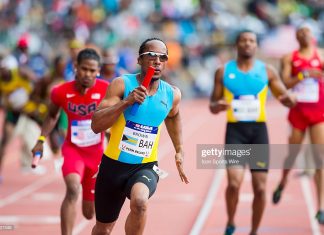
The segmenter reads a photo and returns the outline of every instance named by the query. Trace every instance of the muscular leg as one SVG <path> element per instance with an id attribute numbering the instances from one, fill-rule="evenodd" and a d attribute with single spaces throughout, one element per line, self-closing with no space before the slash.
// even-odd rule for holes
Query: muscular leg
<path id="1" fill-rule="evenodd" d="M 266 186 L 267 172 L 261 172 L 256 171 L 252 172 L 252 183 L 254 195 L 253 203 L 252 208 L 253 208 L 252 223 L 252 229 L 250 234 L 256 234 L 257 230 L 259 227 L 265 207 L 266 203 L 266 192 L 265 194 Z"/>
<path id="2" fill-rule="evenodd" d="M 319 210 L 320 210 L 324 211 L 324 170 L 322 169 L 316 169 L 315 176 L 314 174 L 314 179 L 316 187 L 317 193 L 317 198 L 318 206 Z"/>
<path id="3" fill-rule="evenodd" d="M 287 157 L 285 160 L 283 168 L 282 175 L 281 179 L 278 185 L 273 194 L 272 200 L 274 204 L 276 204 L 280 201 L 282 192 L 287 183 L 288 176 L 291 169 L 301 148 L 301 144 L 303 140 L 305 134 L 306 133 L 302 131 L 295 128 L 293 128 L 291 134 L 289 138 L 289 152 Z"/>
<path id="4" fill-rule="evenodd" d="M 64 179 L 66 187 L 66 194 L 62 203 L 61 208 L 61 231 L 62 235 L 71 235 L 75 221 L 76 217 L 76 205 L 78 197 L 80 193 L 81 186 L 80 181 L 80 177 L 78 174 L 74 173 L 72 174 L 66 175 Z"/>
<path id="5" fill-rule="evenodd" d="M 4 121 L 3 126 L 1 139 L 0 148 L 0 177 L 1 177 L 2 167 L 5 153 L 5 149 L 12 135 L 13 129 L 14 128 L 12 124 L 10 122 Z M 0 179 L 0 184 L 1 182 L 1 178 Z"/>
<path id="6" fill-rule="evenodd" d="M 1 137 L 0 150 L 0 174 L 1 176 L 2 165 L 4 157 L 4 151 L 6 144 L 8 141 L 8 135 L 6 129 L 6 123 L 4 123 L 4 124 Z"/>
<path id="7" fill-rule="evenodd" d="M 116 221 L 115 221 L 111 223 L 102 223 L 98 221 L 96 221 L 96 223 L 92 230 L 92 231 L 91 235 L 110 235 L 112 231 Z"/>
<path id="8" fill-rule="evenodd" d="M 298 147 L 297 145 L 301 145 L 304 138 L 305 132 L 302 131 L 295 128 L 293 128 L 291 134 L 289 138 L 289 147 L 289 151 L 288 156 L 285 161 L 285 165 L 283 170 L 282 177 L 280 183 L 283 189 L 284 188 L 287 182 L 288 175 L 291 169 L 291 168 L 295 162 L 297 156 L 300 150 L 301 146 Z M 294 145 L 292 146 L 290 146 L 290 145 Z"/>
<path id="9" fill-rule="evenodd" d="M 139 235 L 143 234 L 144 229 L 146 221 L 147 213 L 147 206 L 149 195 L 149 191 L 148 187 L 144 184 L 140 182 L 136 183 L 135 183 L 131 190 L 130 207 L 131 210 L 128 216 L 126 221 L 125 228 L 126 235 Z"/>
<path id="10" fill-rule="evenodd" d="M 324 145 L 324 123 L 320 123 L 315 125 L 310 128 L 310 133 L 311 141 L 314 147 L 315 147 L 314 152 L 314 156 L 316 159 L 314 160 L 316 165 L 316 170 L 314 178 L 317 192 L 318 210 L 324 211 L 324 170 L 323 166 L 324 154 L 323 143 Z"/>
<path id="11" fill-rule="evenodd" d="M 228 185 L 226 189 L 226 202 L 227 212 L 228 218 L 227 225 L 234 225 L 234 218 L 238 202 L 239 196 L 239 190 L 241 186 L 243 180 L 244 174 L 244 169 L 237 169 L 229 168 L 228 170 L 227 168 Z"/>

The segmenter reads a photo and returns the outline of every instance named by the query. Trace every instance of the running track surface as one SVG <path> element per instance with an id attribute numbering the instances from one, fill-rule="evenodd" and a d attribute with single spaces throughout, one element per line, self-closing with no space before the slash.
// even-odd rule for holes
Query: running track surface
<path id="1" fill-rule="evenodd" d="M 223 234 L 226 218 L 224 193 L 226 186 L 226 173 L 224 169 L 197 169 L 196 158 L 197 144 L 223 144 L 225 129 L 225 114 L 215 116 L 209 113 L 207 100 L 196 100 L 194 101 L 183 101 L 181 109 L 185 155 L 185 170 L 191 182 L 190 184 L 186 185 L 180 181 L 174 162 L 174 151 L 165 128 L 161 135 L 159 154 L 159 167 L 170 173 L 168 177 L 160 181 L 155 195 L 150 199 L 145 235 L 206 235 Z M 6 151 L 3 173 L 4 180 L 0 187 L 0 234 L 15 234 L 34 235 L 38 234 L 55 235 L 60 234 L 59 215 L 60 206 L 65 191 L 61 174 L 55 172 L 51 158 L 47 160 L 41 160 L 40 164 L 47 168 L 47 174 L 41 176 L 33 174 L 22 173 L 19 164 L 19 149 L 21 145 L 19 139 L 14 139 Z M 291 174 L 289 185 L 280 204 L 276 206 L 272 206 L 271 199 L 272 192 L 280 177 L 280 170 L 270 170 L 267 185 L 267 204 L 263 220 L 259 232 L 260 234 L 297 235 L 317 235 L 324 234 L 323 226 L 319 226 L 314 219 L 316 204 L 313 181 L 306 177 L 296 177 L 297 170 Z M 289 129 L 286 119 L 287 109 L 283 107 L 276 101 L 270 101 L 267 106 L 268 126 L 271 143 L 282 144 L 286 143 Z M 239 204 L 236 216 L 237 234 L 248 234 L 250 228 L 252 195 L 250 172 L 246 171 L 244 182 L 241 191 Z M 81 205 L 79 199 L 78 206 L 78 213 L 74 231 L 74 235 L 90 234 L 95 221 L 86 221 L 81 214 Z M 114 229 L 113 234 L 124 234 L 124 225 L 129 209 L 129 203 L 126 202 Z M 6 231 L 2 225 L 13 225 L 15 229 Z"/>

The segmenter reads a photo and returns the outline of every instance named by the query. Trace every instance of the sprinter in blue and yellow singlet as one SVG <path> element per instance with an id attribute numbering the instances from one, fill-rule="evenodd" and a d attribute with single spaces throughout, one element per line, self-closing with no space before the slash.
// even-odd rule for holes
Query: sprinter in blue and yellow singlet
<path id="1" fill-rule="evenodd" d="M 250 235 L 255 235 L 260 224 L 266 201 L 265 195 L 266 181 L 268 166 L 268 135 L 266 125 L 265 105 L 267 96 L 268 86 L 283 105 L 290 107 L 295 104 L 295 100 L 287 91 L 280 79 L 277 72 L 273 68 L 259 60 L 255 59 L 255 55 L 257 48 L 257 39 L 256 34 L 250 31 L 243 31 L 238 36 L 236 41 L 237 59 L 230 61 L 216 71 L 215 76 L 215 82 L 210 104 L 210 111 L 215 114 L 223 111 L 227 111 L 227 125 L 225 141 L 226 148 L 233 148 L 233 145 L 237 146 L 243 150 L 247 145 L 260 144 L 265 147 L 265 151 L 262 152 L 263 156 L 249 157 L 241 157 L 238 164 L 233 165 L 227 164 L 228 185 L 226 191 L 226 202 L 228 217 L 227 225 L 225 231 L 225 235 L 230 235 L 234 233 L 235 229 L 235 225 L 234 218 L 239 196 L 239 190 L 243 180 L 245 164 L 248 164 L 252 174 L 253 190 L 254 194 L 253 206 L 252 225 Z"/>
<path id="2" fill-rule="evenodd" d="M 168 51 L 164 42 L 156 38 L 150 38 L 143 42 L 139 50 L 138 63 L 141 67 L 141 73 L 124 75 L 113 80 L 107 91 L 106 97 L 102 102 L 92 117 L 92 128 L 95 134 L 110 128 L 111 136 L 107 147 L 102 158 L 97 177 L 95 192 L 96 223 L 91 234 L 110 234 L 118 217 L 127 196 L 130 200 L 130 206 L 131 210 L 126 221 L 125 229 L 126 234 L 142 234 L 146 223 L 146 211 L 148 200 L 156 190 L 158 180 L 164 172 L 157 167 L 158 155 L 157 151 L 161 127 L 164 121 L 176 152 L 175 157 L 176 165 L 181 179 L 184 183 L 189 183 L 183 169 L 183 153 L 179 106 L 181 95 L 179 89 L 168 84 L 160 79 L 168 58 Z M 155 71 L 151 83 L 147 89 L 141 84 L 149 66 L 154 67 Z M 140 104 L 138 111 L 135 115 L 131 113 L 132 106 L 135 102 Z"/>

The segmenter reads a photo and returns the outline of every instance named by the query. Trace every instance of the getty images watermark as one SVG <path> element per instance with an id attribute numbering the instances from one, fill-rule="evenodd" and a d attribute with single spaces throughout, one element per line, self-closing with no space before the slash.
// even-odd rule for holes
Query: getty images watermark
<path id="1" fill-rule="evenodd" d="M 216 145 L 199 144 L 197 147 L 197 168 L 202 169 L 213 169 L 217 168 L 221 169 L 225 169 L 229 167 L 238 167 L 247 166 L 251 169 L 263 170 L 272 169 L 324 169 L 324 145 L 299 145 L 277 144 L 267 145 L 269 144 L 238 144 Z M 294 160 L 293 154 L 297 155 L 296 161 Z"/>
<path id="2" fill-rule="evenodd" d="M 14 225 L 1 225 L 0 223 L 0 231 L 4 231 L 13 230 L 15 229 Z"/>
<path id="3" fill-rule="evenodd" d="M 212 145 L 198 145 L 197 150 L 197 164 L 198 168 L 225 168 L 230 165 L 240 165 L 244 162 L 251 157 L 252 149 L 251 147 L 235 146 Z"/>

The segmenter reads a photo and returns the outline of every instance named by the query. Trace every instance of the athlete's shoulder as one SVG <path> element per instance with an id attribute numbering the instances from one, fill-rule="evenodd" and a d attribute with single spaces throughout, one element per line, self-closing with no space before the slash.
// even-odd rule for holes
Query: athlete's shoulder
<path id="1" fill-rule="evenodd" d="M 108 85 L 110 83 L 107 81 L 102 79 L 98 79 L 97 78 L 96 83 L 100 84 L 104 84 Z"/>
<path id="2" fill-rule="evenodd" d="M 257 59 L 255 59 L 254 64 L 254 66 L 259 65 L 265 65 L 266 64 L 263 60 Z"/>
<path id="3" fill-rule="evenodd" d="M 100 87 L 104 87 L 105 88 L 109 86 L 107 85 L 111 84 L 107 81 L 101 79 L 97 79 L 96 82 L 96 86 Z"/>
<path id="4" fill-rule="evenodd" d="M 136 76 L 138 74 L 124 74 L 117 78 L 117 79 L 119 78 L 123 80 L 125 82 L 131 82 L 136 81 L 137 83 Z"/>
<path id="5" fill-rule="evenodd" d="M 235 66 L 237 65 L 237 61 L 233 59 L 229 60 L 221 67 Z"/>
<path id="6" fill-rule="evenodd" d="M 227 64 L 226 62 L 225 64 L 223 64 L 219 66 L 216 68 L 216 72 L 214 73 L 219 73 L 219 72 L 223 73 L 223 71 L 224 71 Z"/>
<path id="7" fill-rule="evenodd" d="M 225 71 L 230 72 L 235 72 L 237 69 L 237 61 L 235 60 L 230 60 L 226 62 L 223 66 L 219 67 L 218 72 L 222 72 L 224 75 Z"/>
<path id="8" fill-rule="evenodd" d="M 173 102 L 171 103 L 176 104 L 180 102 L 182 96 L 181 92 L 179 88 L 173 85 L 170 85 L 171 91 L 172 91 L 172 95 L 170 97 L 171 101 L 169 102 Z"/>
<path id="9" fill-rule="evenodd" d="M 109 86 L 114 86 L 112 87 L 119 86 L 117 87 L 121 86 L 124 86 L 125 80 L 123 76 L 119 77 L 118 77 L 113 80 L 110 84 Z"/>
<path id="10" fill-rule="evenodd" d="M 62 83 L 55 85 L 52 89 L 50 93 L 51 95 L 51 100 L 57 105 L 62 105 L 65 100 L 71 96 L 75 96 L 73 92 L 74 91 L 73 89 L 75 81 L 71 81 L 63 83 Z"/>
<path id="11" fill-rule="evenodd" d="M 177 86 L 171 85 L 169 83 L 169 85 L 174 93 L 174 94 L 182 96 L 181 95 L 181 91 Z"/>
<path id="12" fill-rule="evenodd" d="M 162 79 L 160 79 L 160 84 L 165 85 L 163 86 L 173 87 L 175 87 L 166 81 Z"/>
<path id="13" fill-rule="evenodd" d="M 55 87 L 54 85 L 51 92 L 56 92 L 54 93 L 63 92 L 65 93 L 70 90 L 75 86 L 73 85 L 75 82 L 74 80 L 72 81 L 56 84 Z"/>
<path id="14" fill-rule="evenodd" d="M 284 55 L 284 57 L 288 58 L 292 60 L 293 59 L 298 59 L 299 55 L 299 50 L 298 49 L 291 51 L 291 52 Z"/>
<path id="15" fill-rule="evenodd" d="M 281 63 L 289 63 L 294 59 L 292 58 L 296 58 L 296 54 L 295 51 L 293 52 L 287 53 L 283 55 L 280 59 Z"/>

